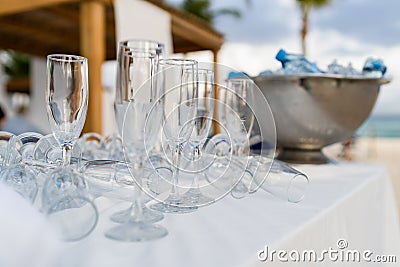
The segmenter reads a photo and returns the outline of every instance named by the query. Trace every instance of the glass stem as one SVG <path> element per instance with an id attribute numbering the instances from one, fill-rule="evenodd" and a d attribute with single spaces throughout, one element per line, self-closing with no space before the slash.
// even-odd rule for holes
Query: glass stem
<path id="1" fill-rule="evenodd" d="M 63 166 L 66 166 L 70 165 L 71 158 L 72 146 L 68 144 L 64 144 L 62 147 L 62 152 Z"/>
<path id="2" fill-rule="evenodd" d="M 131 209 L 131 220 L 135 221 L 139 221 L 143 214 L 142 204 L 141 200 L 142 192 L 141 188 L 142 188 L 143 165 L 143 159 L 141 158 L 140 157 L 138 167 L 137 165 L 134 178 L 135 180 L 134 192 L 134 196 L 133 203 Z"/>
<path id="3" fill-rule="evenodd" d="M 194 171 L 195 171 L 193 180 L 192 184 L 191 189 L 193 193 L 197 193 L 200 194 L 199 188 L 198 175 L 200 165 L 199 162 L 200 154 L 200 150 L 199 146 L 196 146 L 194 149 Z"/>
<path id="4" fill-rule="evenodd" d="M 178 146 L 177 144 L 173 153 L 173 163 L 175 167 L 173 168 L 172 187 L 170 196 L 173 200 L 178 201 L 180 198 L 178 189 L 179 175 L 180 158 L 181 154 L 180 146 L 178 143 Z"/>
<path id="5" fill-rule="evenodd" d="M 243 147 L 240 145 L 235 145 L 235 152 L 236 156 L 240 158 L 243 154 Z"/>
<path id="6" fill-rule="evenodd" d="M 235 147 L 237 159 L 238 163 L 241 164 L 241 158 L 243 154 L 243 150 L 244 150 L 242 145 L 236 145 Z M 242 177 L 243 179 L 243 174 L 239 181 L 233 189 L 233 191 L 239 191 L 239 192 L 244 189 L 241 188 L 246 187 L 242 179 Z M 245 168 L 248 166 L 243 166 L 241 167 Z"/>

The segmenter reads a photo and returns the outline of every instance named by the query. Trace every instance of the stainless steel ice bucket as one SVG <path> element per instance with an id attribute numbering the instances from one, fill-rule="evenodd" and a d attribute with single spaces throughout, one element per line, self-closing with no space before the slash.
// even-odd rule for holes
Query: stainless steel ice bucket
<path id="1" fill-rule="evenodd" d="M 298 163 L 324 163 L 328 161 L 321 151 L 325 146 L 342 141 L 353 134 L 369 116 L 375 104 L 382 84 L 389 83 L 389 79 L 382 78 L 348 77 L 339 75 L 319 74 L 303 74 L 299 75 L 267 75 L 254 77 L 253 79 L 267 99 L 271 107 L 275 119 L 277 135 L 277 144 L 282 150 L 278 157 L 283 161 Z M 267 138 L 269 129 L 265 129 L 260 125 L 261 130 Z"/>

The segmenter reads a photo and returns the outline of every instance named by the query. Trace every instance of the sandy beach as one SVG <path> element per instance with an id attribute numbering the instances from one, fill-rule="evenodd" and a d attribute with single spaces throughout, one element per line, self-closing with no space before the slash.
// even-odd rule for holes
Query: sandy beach
<path id="1" fill-rule="evenodd" d="M 325 154 L 332 158 L 339 160 L 347 160 L 367 162 L 375 163 L 383 165 L 387 168 L 392 182 L 396 197 L 399 215 L 400 217 L 400 138 L 359 138 L 354 141 L 349 150 L 348 159 L 343 158 L 342 147 L 340 143 L 332 145 L 324 149 Z"/>

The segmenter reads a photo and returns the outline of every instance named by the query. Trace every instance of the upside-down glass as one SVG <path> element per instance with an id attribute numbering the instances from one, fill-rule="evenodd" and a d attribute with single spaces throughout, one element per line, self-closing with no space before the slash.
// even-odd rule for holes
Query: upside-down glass
<path id="1" fill-rule="evenodd" d="M 46 214 L 48 219 L 55 227 L 59 229 L 60 238 L 66 241 L 76 241 L 84 238 L 92 232 L 97 224 L 98 220 L 98 211 L 87 189 L 86 181 L 82 175 L 72 168 L 61 166 L 50 173 L 44 182 L 42 194 L 42 211 Z"/>
<path id="2" fill-rule="evenodd" d="M 13 153 L 14 153 L 13 149 L 12 145 L 13 146 L 12 142 L 16 143 L 15 142 L 15 135 L 11 133 L 4 131 L 0 131 L 0 172 L 4 165 L 5 166 L 12 163 Z"/>
<path id="3" fill-rule="evenodd" d="M 125 69 L 126 60 L 124 60 L 124 56 L 127 52 L 142 53 L 150 53 L 154 55 L 154 60 L 158 60 L 164 57 L 164 45 L 155 41 L 150 40 L 132 39 L 120 41 L 118 47 L 116 89 L 116 93 L 114 105 L 115 113 L 115 117 L 120 135 L 123 133 L 123 120 L 124 120 L 128 104 L 136 92 L 136 90 L 131 90 L 128 83 L 124 82 L 129 78 L 127 72 L 123 71 Z M 162 220 L 164 217 L 162 213 L 150 209 L 143 205 L 142 206 L 142 220 L 146 220 L 150 222 L 154 222 Z M 126 222 L 131 216 L 134 210 L 134 203 L 129 208 L 115 213 L 111 215 L 111 220 L 121 223 Z M 138 81 L 144 81 L 150 77 L 143 75 L 136 71 L 134 75 L 136 76 L 135 83 Z M 131 148 L 124 145 L 125 154 L 131 154 Z M 118 156 L 118 152 L 114 151 L 113 154 Z M 134 69 L 138 70 L 141 68 L 137 67 Z M 153 88 L 154 90 L 158 90 L 158 88 Z M 139 86 L 139 83 L 134 86 Z M 159 95 L 159 92 L 155 93 Z"/>
<path id="4" fill-rule="evenodd" d="M 38 191 L 38 185 L 35 172 L 29 167 L 22 164 L 13 164 L 5 167 L 0 171 L 0 181 L 14 189 L 18 193 L 23 197 L 32 203 L 34 202 Z"/>
<path id="5" fill-rule="evenodd" d="M 133 207 L 131 210 L 131 216 L 122 224 L 110 229 L 104 234 L 109 238 L 121 241 L 133 242 L 157 239 L 167 235 L 167 230 L 161 226 L 151 223 L 143 214 L 143 207 L 141 199 L 143 171 L 147 154 L 154 144 L 157 138 L 162 121 L 163 113 L 163 102 L 161 101 L 162 83 L 162 73 L 158 73 L 159 62 L 155 53 L 139 50 L 126 51 L 122 56 L 122 77 L 121 86 L 126 88 L 130 95 L 129 101 L 124 103 L 126 106 L 126 110 L 124 118 L 122 122 L 122 139 L 127 158 L 133 162 L 131 170 L 135 181 Z"/>
<path id="6" fill-rule="evenodd" d="M 94 132 L 90 132 L 84 134 L 79 138 L 78 143 L 82 150 L 82 158 L 86 160 L 96 160 L 107 159 L 107 154 L 105 150 L 104 149 L 104 138 L 99 134 Z"/>
<path id="7" fill-rule="evenodd" d="M 11 186 L 13 188 L 24 197 L 32 202 L 34 202 L 38 191 L 40 174 L 39 174 L 33 161 L 33 151 L 36 144 L 43 136 L 40 134 L 32 132 L 27 132 L 11 138 L 9 142 L 10 148 L 8 153 L 16 155 L 10 155 L 13 160 L 11 160 L 10 165 L 0 173 L 0 180 Z"/>
<path id="8" fill-rule="evenodd" d="M 196 100 L 196 111 L 193 131 L 188 141 L 190 147 L 193 155 L 192 162 L 194 166 L 193 173 L 194 176 L 192 184 L 189 190 L 184 193 L 183 197 L 186 202 L 185 206 L 195 205 L 195 206 L 208 204 L 215 200 L 205 195 L 200 191 L 199 184 L 199 178 L 202 177 L 204 181 L 204 169 L 202 162 L 206 162 L 201 157 L 201 150 L 207 139 L 210 132 L 213 120 L 214 108 L 214 71 L 209 69 L 198 69 L 198 96 Z"/>
<path id="9" fill-rule="evenodd" d="M 61 147 L 63 152 L 63 165 L 69 165 L 72 149 L 82 131 L 85 122 L 88 106 L 88 66 L 86 57 L 73 55 L 55 54 L 47 56 L 47 78 L 45 99 L 46 101 L 48 118 L 53 134 Z"/>
<path id="10" fill-rule="evenodd" d="M 38 133 L 32 132 L 27 132 L 21 134 L 16 137 L 18 141 L 17 143 L 19 143 L 18 151 L 21 156 L 21 161 L 26 164 L 30 164 L 34 158 L 34 149 L 37 143 L 43 136 L 43 135 Z"/>
<path id="11" fill-rule="evenodd" d="M 194 60 L 184 59 L 166 59 L 159 62 L 164 68 L 166 89 L 163 98 L 165 102 L 164 119 L 162 130 L 163 135 L 168 143 L 173 154 L 172 159 L 172 165 L 173 173 L 171 191 L 166 199 L 158 199 L 159 202 L 152 205 L 151 208 L 160 211 L 170 213 L 180 213 L 191 212 L 198 207 L 191 205 L 186 205 L 179 189 L 179 182 L 178 184 L 181 153 L 181 149 L 190 137 L 193 130 L 196 111 L 197 87 L 198 80 L 197 76 L 198 68 L 198 62 Z"/>
<path id="12" fill-rule="evenodd" d="M 35 173 L 31 168 L 22 163 L 23 151 L 30 146 L 29 142 L 26 140 L 21 140 L 24 135 L 20 136 L 16 136 L 8 132 L 1 131 L 0 134 L 0 181 L 9 186 L 26 199 L 33 203 L 36 197 L 38 190 L 38 186 Z"/>

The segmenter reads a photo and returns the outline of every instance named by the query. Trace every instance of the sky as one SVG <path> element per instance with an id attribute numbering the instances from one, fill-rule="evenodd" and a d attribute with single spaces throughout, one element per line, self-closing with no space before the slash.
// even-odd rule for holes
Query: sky
<path id="1" fill-rule="evenodd" d="M 396 0 L 331 0 L 330 4 L 321 8 L 310 10 L 309 29 L 307 43 L 307 58 L 324 70 L 335 59 L 341 64 L 347 66 L 350 61 L 356 69 L 360 70 L 368 57 L 379 58 L 383 60 L 388 70 L 386 75 L 391 78 L 391 83 L 381 86 L 380 94 L 376 105 L 373 114 L 377 115 L 388 114 L 400 114 L 400 1 Z M 291 53 L 301 53 L 300 37 L 301 15 L 295 0 L 252 0 L 250 6 L 246 4 L 246 0 L 212 0 L 212 9 L 227 8 L 231 7 L 240 9 L 242 14 L 240 19 L 229 16 L 219 16 L 215 21 L 215 28 L 225 35 L 225 42 L 219 54 L 219 62 L 235 69 L 247 72 L 251 75 L 256 75 L 265 69 L 274 70 L 280 68 L 280 63 L 274 58 L 280 47 Z M 200 60 L 210 60 L 210 55 L 204 54 L 193 55 Z M 177 5 L 182 0 L 168 0 L 169 3 Z"/>

